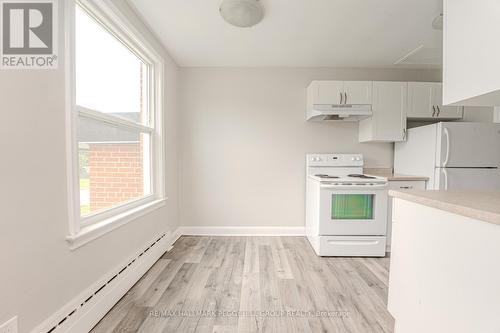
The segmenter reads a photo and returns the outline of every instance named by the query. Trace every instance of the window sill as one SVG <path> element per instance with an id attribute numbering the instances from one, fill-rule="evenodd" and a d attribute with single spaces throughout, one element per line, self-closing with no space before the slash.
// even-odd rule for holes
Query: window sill
<path id="1" fill-rule="evenodd" d="M 128 223 L 136 219 L 162 207 L 166 205 L 166 199 L 159 199 L 134 208 L 125 212 L 104 220 L 82 228 L 78 234 L 74 235 L 70 235 L 66 237 L 66 241 L 67 241 L 71 250 L 74 250 Z"/>

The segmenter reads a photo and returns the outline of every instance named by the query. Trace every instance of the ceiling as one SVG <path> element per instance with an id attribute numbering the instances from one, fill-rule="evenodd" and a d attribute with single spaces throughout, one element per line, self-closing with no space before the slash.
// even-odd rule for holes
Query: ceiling
<path id="1" fill-rule="evenodd" d="M 220 17 L 218 10 L 220 0 L 128 0 L 162 42 L 179 66 L 189 66 L 237 67 L 244 66 L 261 67 L 270 66 L 303 67 L 410 67 L 426 68 L 440 66 L 442 32 L 432 29 L 432 20 L 442 12 L 442 3 L 438 0 L 261 0 L 265 10 L 265 16 L 262 22 L 251 28 L 239 28 L 231 26 Z M 394 64 L 407 55 L 411 55 L 400 64 Z"/>

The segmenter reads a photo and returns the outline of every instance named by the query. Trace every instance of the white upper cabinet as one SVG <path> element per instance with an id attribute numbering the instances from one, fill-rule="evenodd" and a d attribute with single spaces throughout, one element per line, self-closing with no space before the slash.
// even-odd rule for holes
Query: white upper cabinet
<path id="1" fill-rule="evenodd" d="M 407 115 L 408 118 L 431 118 L 435 112 L 435 106 L 433 111 L 432 96 L 432 83 L 412 82 L 408 82 L 408 96 L 409 100 L 408 103 L 409 105 Z"/>
<path id="2" fill-rule="evenodd" d="M 372 104 L 372 81 L 344 81 L 344 97 L 345 99 L 344 104 L 354 104 L 367 105 Z"/>
<path id="3" fill-rule="evenodd" d="M 408 110 L 407 117 L 411 119 L 429 119 L 433 118 L 442 119 L 459 119 L 463 117 L 463 108 L 459 106 L 443 106 L 442 99 L 442 84 L 437 82 L 408 82 Z"/>
<path id="4" fill-rule="evenodd" d="M 443 106 L 443 87 L 442 83 L 432 83 L 431 93 L 432 105 L 436 107 L 436 112 L 433 118 L 446 119 L 458 119 L 463 118 L 463 107 L 459 106 Z"/>
<path id="5" fill-rule="evenodd" d="M 343 86 L 343 81 L 314 81 L 311 83 L 313 94 L 313 104 L 340 104 L 344 97 Z"/>
<path id="6" fill-rule="evenodd" d="M 408 84 L 405 82 L 373 82 L 373 105 L 372 103 L 373 117 L 362 120 L 359 125 L 359 142 L 365 142 L 375 141 L 384 142 L 389 142 L 404 141 L 406 138 L 406 121 Z"/>
<path id="7" fill-rule="evenodd" d="M 343 104 L 361 104 L 370 105 L 372 102 L 372 81 L 313 81 L 311 84 L 313 104 L 334 104 L 338 105 Z"/>
<path id="8" fill-rule="evenodd" d="M 462 0 L 444 0 L 444 17 L 443 46 L 444 50 L 443 65 L 444 99 L 444 104 L 471 106 L 491 106 L 500 105 L 500 45 L 499 41 L 500 23 L 500 1 L 494 0 L 467 1 Z"/>

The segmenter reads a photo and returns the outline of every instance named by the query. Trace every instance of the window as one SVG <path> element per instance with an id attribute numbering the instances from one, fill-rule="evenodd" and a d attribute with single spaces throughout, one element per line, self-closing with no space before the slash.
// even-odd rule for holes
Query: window
<path id="1" fill-rule="evenodd" d="M 75 196 L 79 200 L 73 199 L 74 210 L 73 215 L 78 221 L 72 225 L 73 235 L 78 233 L 81 228 L 123 213 L 154 201 L 161 200 L 163 195 L 162 175 L 161 112 L 161 87 L 162 67 L 161 58 L 156 55 L 139 36 L 132 34 L 125 23 L 109 19 L 110 15 L 103 15 L 101 8 L 97 8 L 91 0 L 75 2 L 70 8 L 74 28 L 71 46 L 73 60 L 71 86 L 71 101 L 72 137 L 73 167 L 79 170 L 72 172 Z"/>

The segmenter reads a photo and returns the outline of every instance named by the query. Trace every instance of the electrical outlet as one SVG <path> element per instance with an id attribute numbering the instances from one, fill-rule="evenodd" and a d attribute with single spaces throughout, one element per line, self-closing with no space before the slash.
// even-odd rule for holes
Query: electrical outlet
<path id="1" fill-rule="evenodd" d="M 11 319 L 0 326 L 0 333 L 18 333 L 18 327 L 17 316 L 16 316 L 12 318 Z"/>

